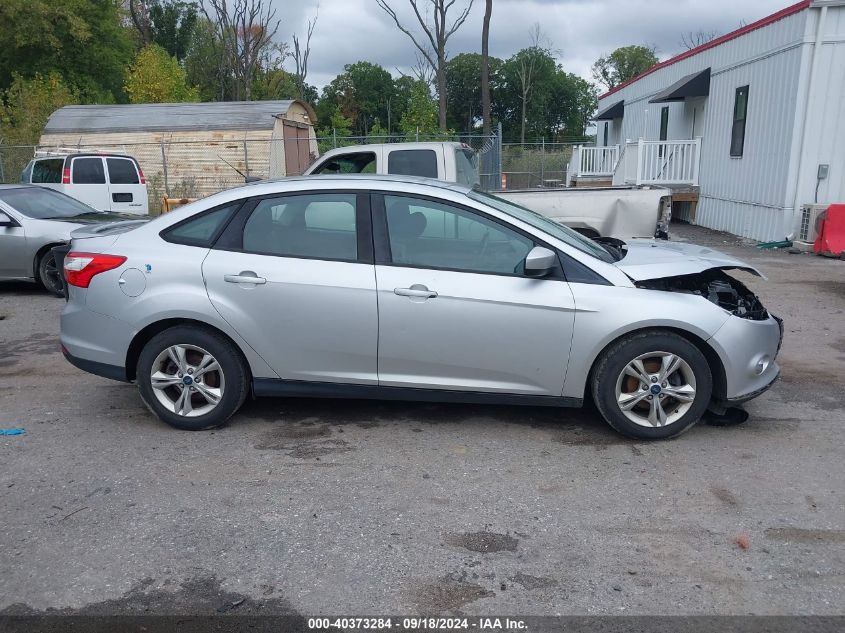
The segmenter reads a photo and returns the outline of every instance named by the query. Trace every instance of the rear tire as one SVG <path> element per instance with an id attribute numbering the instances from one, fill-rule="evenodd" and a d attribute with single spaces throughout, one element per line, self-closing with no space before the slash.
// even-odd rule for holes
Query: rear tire
<path id="1" fill-rule="evenodd" d="M 712 390 L 712 376 L 706 358 L 695 345 L 678 334 L 660 330 L 652 330 L 628 335 L 607 349 L 596 362 L 592 382 L 592 394 L 599 412 L 612 428 L 629 437 L 640 439 L 666 439 L 677 436 L 692 427 L 702 417 L 710 401 Z"/>
<path id="2" fill-rule="evenodd" d="M 239 351 L 227 338 L 210 329 L 183 325 L 170 328 L 156 335 L 146 343 L 139 356 L 136 368 L 136 380 L 141 397 L 145 404 L 159 419 L 176 428 L 184 430 L 200 430 L 222 426 L 240 407 L 248 394 L 249 377 L 246 363 Z"/>
<path id="3" fill-rule="evenodd" d="M 62 283 L 59 274 L 54 255 L 51 249 L 47 249 L 38 259 L 36 269 L 38 282 L 44 287 L 47 292 L 57 297 L 64 297 L 64 292 Z"/>

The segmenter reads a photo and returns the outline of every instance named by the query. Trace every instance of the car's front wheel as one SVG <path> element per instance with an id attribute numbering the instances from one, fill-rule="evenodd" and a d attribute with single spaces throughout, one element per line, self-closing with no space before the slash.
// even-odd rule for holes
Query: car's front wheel
<path id="1" fill-rule="evenodd" d="M 154 336 L 143 348 L 137 363 L 136 379 L 141 397 L 151 411 L 170 426 L 185 430 L 201 430 L 222 425 L 240 408 L 248 392 L 248 375 L 245 363 L 238 351 L 228 339 L 209 329 L 177 325 Z"/>
<path id="2" fill-rule="evenodd" d="M 706 358 L 694 344 L 676 333 L 655 330 L 637 333 L 624 337 L 605 351 L 598 360 L 593 374 L 592 391 L 595 403 L 605 420 L 619 433 L 639 439 L 664 439 L 676 436 L 694 425 L 706 411 L 712 392 L 712 375 Z"/>

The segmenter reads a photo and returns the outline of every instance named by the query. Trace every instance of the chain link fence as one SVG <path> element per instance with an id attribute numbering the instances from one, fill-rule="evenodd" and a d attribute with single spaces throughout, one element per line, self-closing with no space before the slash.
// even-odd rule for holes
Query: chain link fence
<path id="1" fill-rule="evenodd" d="M 79 144 L 61 151 L 113 152 L 130 155 L 137 159 L 146 177 L 151 212 L 160 209 L 163 198 L 198 198 L 243 184 L 246 178 L 264 179 L 279 175 L 278 160 L 286 154 L 283 139 L 246 138 L 242 140 L 163 140 L 156 142 L 103 145 Z M 337 147 L 363 144 L 426 141 L 456 141 L 464 143 L 477 152 L 481 188 L 489 190 L 566 186 L 566 171 L 575 143 L 502 143 L 500 135 L 477 135 L 400 137 L 396 136 L 333 136 L 307 139 L 315 142 L 320 154 Z M 34 155 L 58 150 L 50 147 L 0 145 L 0 183 L 20 182 L 21 172 Z M 315 161 L 316 156 L 312 151 L 310 158 Z"/>
<path id="2" fill-rule="evenodd" d="M 513 189 L 523 189 L 543 187 L 559 187 L 568 186 L 567 177 L 567 169 L 572 158 L 573 150 L 579 143 L 547 143 L 542 141 L 527 143 L 503 143 L 501 149 L 501 160 L 502 188 Z"/>

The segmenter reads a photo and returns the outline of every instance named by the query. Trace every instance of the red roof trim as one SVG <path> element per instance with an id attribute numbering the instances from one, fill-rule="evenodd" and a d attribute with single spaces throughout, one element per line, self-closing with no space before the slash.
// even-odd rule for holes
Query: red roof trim
<path id="1" fill-rule="evenodd" d="M 620 84 L 601 95 L 598 99 L 602 99 L 614 93 L 648 75 L 658 70 L 734 39 L 787 17 L 809 8 L 812 0 L 803 0 L 773 14 L 703 44 L 653 66 L 642 73 Z"/>

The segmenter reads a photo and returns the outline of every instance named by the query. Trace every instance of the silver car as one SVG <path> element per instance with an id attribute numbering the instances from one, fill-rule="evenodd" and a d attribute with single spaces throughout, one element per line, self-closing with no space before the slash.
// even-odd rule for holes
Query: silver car
<path id="1" fill-rule="evenodd" d="M 22 280 L 38 282 L 49 292 L 58 296 L 62 295 L 62 287 L 52 248 L 69 242 L 71 231 L 84 225 L 109 223 L 132 216 L 98 211 L 67 195 L 37 186 L 0 185 L 0 280 Z"/>
<path id="2" fill-rule="evenodd" d="M 61 342 L 66 358 L 81 369 L 116 380 L 136 382 L 144 402 L 163 421 L 178 428 L 196 430 L 222 425 L 250 395 L 373 398 L 565 406 L 578 406 L 591 395 L 606 422 L 621 433 L 641 439 L 671 438 L 692 426 L 709 407 L 717 410 L 757 396 L 775 382 L 782 326 L 744 285 L 723 271 L 750 268 L 742 262 L 706 248 L 647 240 L 601 244 L 508 201 L 456 185 L 408 177 L 327 176 L 254 184 L 216 194 L 138 227 L 76 231 L 64 266 L 70 297 L 61 317 Z"/>

